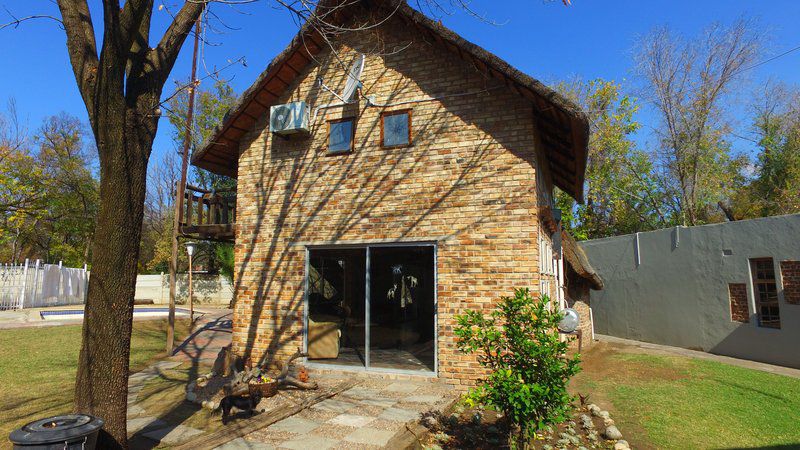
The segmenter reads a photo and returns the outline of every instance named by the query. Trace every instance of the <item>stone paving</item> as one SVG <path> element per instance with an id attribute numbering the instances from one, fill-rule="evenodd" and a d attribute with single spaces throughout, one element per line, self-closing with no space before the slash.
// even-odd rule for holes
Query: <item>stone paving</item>
<path id="1" fill-rule="evenodd" d="M 382 449 L 397 433 L 405 431 L 406 422 L 419 419 L 423 412 L 443 409 L 456 399 L 457 393 L 440 381 L 394 380 L 364 377 L 358 385 L 330 399 L 325 400 L 293 416 L 241 438 L 232 441 L 218 448 L 222 450 L 255 449 L 312 449 L 316 450 L 337 449 Z"/>
<path id="2" fill-rule="evenodd" d="M 456 399 L 457 394 L 451 387 L 439 381 L 421 378 L 397 379 L 346 373 L 315 373 L 312 368 L 311 374 L 323 385 L 353 376 L 358 376 L 358 384 L 350 389 L 263 429 L 233 440 L 217 448 L 224 450 L 255 449 L 382 449 L 394 435 L 404 431 L 406 422 L 418 419 L 423 412 L 445 408 Z M 138 396 L 147 382 L 161 376 L 162 372 L 190 361 L 210 366 L 221 348 L 230 343 L 230 311 L 214 311 L 198 320 L 195 332 L 178 347 L 173 356 L 129 377 L 128 420 L 128 434 L 146 438 L 156 445 L 173 445 L 204 432 L 198 429 L 179 424 L 173 424 L 149 415 L 137 403 Z"/>
<path id="3" fill-rule="evenodd" d="M 128 417 L 127 426 L 129 435 L 141 436 L 153 441 L 153 445 L 161 443 L 168 445 L 179 443 L 204 432 L 184 425 L 168 423 L 156 417 L 148 416 L 146 411 L 137 404 L 138 396 L 147 382 L 161 376 L 162 372 L 177 367 L 188 361 L 195 361 L 205 365 L 209 359 L 211 364 L 221 348 L 229 344 L 231 324 L 229 310 L 213 310 L 197 319 L 194 332 L 176 348 L 173 355 L 165 360 L 157 362 L 146 369 L 130 376 L 128 384 Z"/>

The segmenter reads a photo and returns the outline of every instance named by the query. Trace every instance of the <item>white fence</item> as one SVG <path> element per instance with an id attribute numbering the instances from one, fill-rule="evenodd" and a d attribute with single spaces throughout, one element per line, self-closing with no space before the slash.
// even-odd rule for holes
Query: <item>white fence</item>
<path id="1" fill-rule="evenodd" d="M 79 304 L 84 304 L 88 285 L 88 273 L 86 268 L 68 268 L 61 265 L 43 264 L 38 260 L 33 264 L 27 259 L 23 265 L 6 264 L 0 265 L 0 310 L 31 308 Z"/>

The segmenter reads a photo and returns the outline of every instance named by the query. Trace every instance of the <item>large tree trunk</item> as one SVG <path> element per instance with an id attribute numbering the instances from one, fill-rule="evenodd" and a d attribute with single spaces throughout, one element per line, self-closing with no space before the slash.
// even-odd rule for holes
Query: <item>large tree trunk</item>
<path id="1" fill-rule="evenodd" d="M 143 215 L 147 163 L 152 142 L 152 128 L 140 123 L 135 113 L 122 106 L 112 109 L 97 125 L 97 142 L 99 147 L 101 172 L 100 201 L 93 246 L 93 259 L 83 329 L 83 336 L 75 392 L 75 410 L 95 415 L 104 419 L 106 423 L 98 448 L 127 448 L 126 422 L 130 344 L 134 295 Z"/>

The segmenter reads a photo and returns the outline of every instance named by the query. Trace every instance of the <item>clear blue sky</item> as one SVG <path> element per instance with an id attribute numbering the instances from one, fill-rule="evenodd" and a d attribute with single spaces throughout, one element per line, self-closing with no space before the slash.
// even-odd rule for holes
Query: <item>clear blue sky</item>
<path id="1" fill-rule="evenodd" d="M 442 18 L 445 25 L 508 61 L 521 70 L 546 82 L 577 76 L 589 79 L 601 77 L 631 84 L 632 48 L 637 38 L 654 27 L 666 24 L 682 34 L 695 35 L 715 20 L 727 24 L 741 17 L 756 17 L 771 37 L 765 59 L 800 44 L 800 0 L 763 1 L 759 0 L 573 0 L 572 7 L 564 7 L 560 1 L 530 0 L 475 0 L 472 7 L 502 25 L 492 26 L 460 12 Z M 63 32 L 54 21 L 38 20 L 24 23 L 17 28 L 0 30 L 0 102 L 14 97 L 22 120 L 31 129 L 37 128 L 44 117 L 64 111 L 87 120 L 68 62 Z M 288 13 L 269 0 L 239 7 L 237 11 L 226 5 L 214 5 L 214 10 L 231 26 L 238 28 L 219 35 L 209 34 L 209 39 L 219 45 L 204 47 L 204 63 L 208 68 L 224 66 L 228 61 L 244 56 L 248 67 L 235 66 L 225 72 L 238 94 L 245 90 L 277 52 L 281 51 L 297 31 L 297 26 Z M 771 78 L 800 85 L 800 50 L 749 71 L 753 87 Z M 58 14 L 54 3 L 22 0 L 0 0 L 0 5 L 19 17 L 31 14 Z M 163 118 L 154 148 L 154 160 L 160 152 L 172 149 L 169 125 Z M 188 40 L 171 79 L 188 79 L 191 48 Z M 170 17 L 166 11 L 155 11 L 153 36 L 160 36 Z M 98 1 L 91 1 L 96 23 L 101 13 Z M 653 116 L 644 111 L 638 120 L 652 125 Z M 181 1 L 169 0 L 165 5 L 176 12 Z M 735 148 L 750 150 L 752 143 L 734 142 Z M 12 19 L 0 7 L 0 24 Z M 746 134 L 747 123 L 742 123 L 742 133 Z M 207 71 L 201 66 L 200 76 Z M 640 139 L 646 141 L 646 132 Z"/>

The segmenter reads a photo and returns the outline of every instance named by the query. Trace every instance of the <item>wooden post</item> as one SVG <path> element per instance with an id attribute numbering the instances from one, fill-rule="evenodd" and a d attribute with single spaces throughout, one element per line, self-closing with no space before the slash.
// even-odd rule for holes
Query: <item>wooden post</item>
<path id="1" fill-rule="evenodd" d="M 196 67 L 200 30 L 200 16 L 195 23 L 195 34 L 191 78 L 192 84 L 189 88 L 189 94 L 184 141 L 183 145 L 180 181 L 176 189 L 175 210 L 173 220 L 172 244 L 170 266 L 170 291 L 168 325 L 166 343 L 166 350 L 168 354 L 172 353 L 174 345 L 175 303 L 178 250 L 179 223 L 183 208 L 184 194 L 187 180 L 188 156 L 191 144 L 192 125 L 196 84 Z"/>

